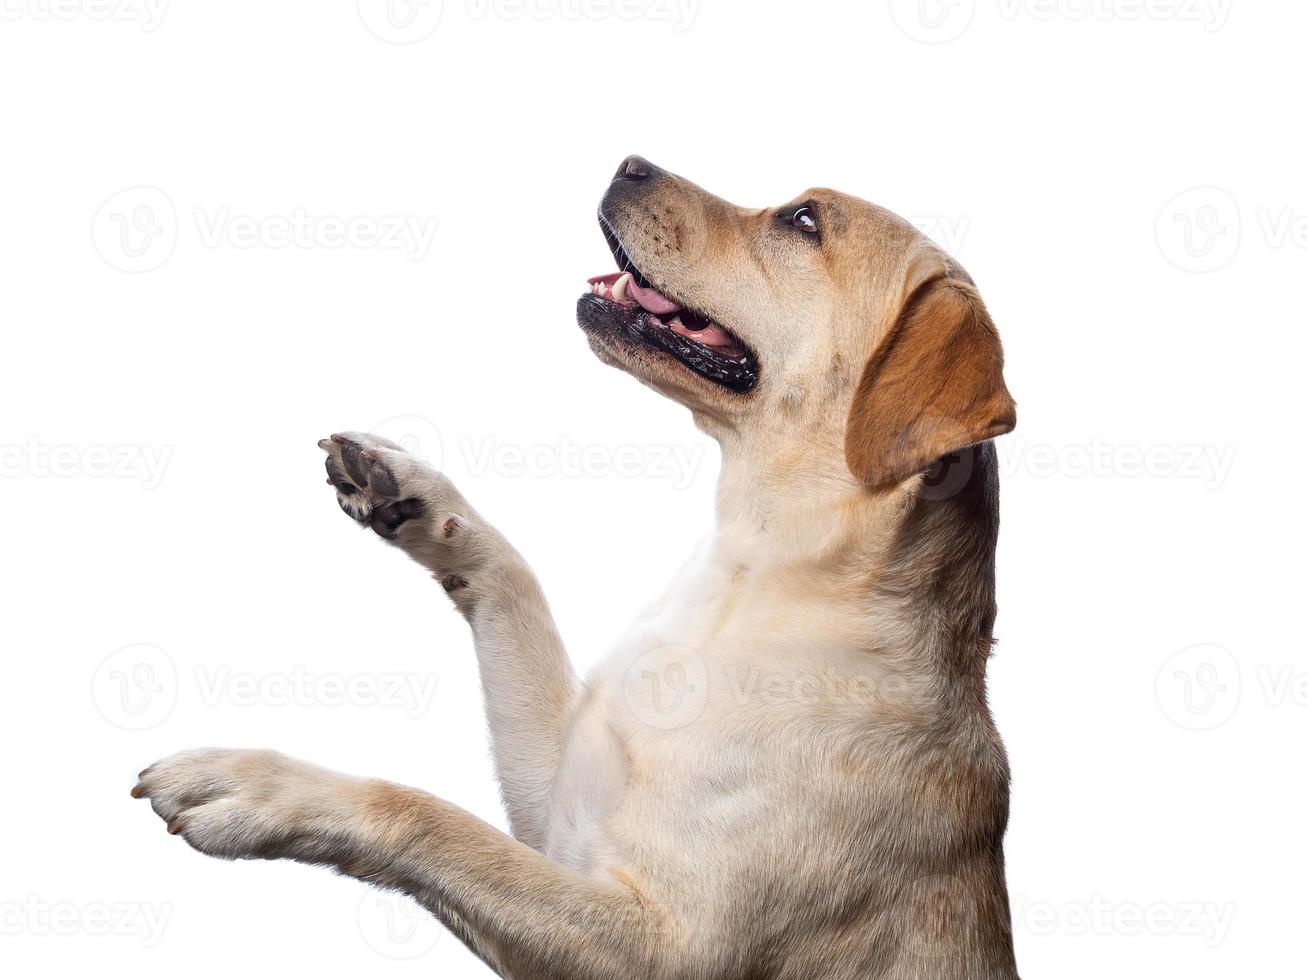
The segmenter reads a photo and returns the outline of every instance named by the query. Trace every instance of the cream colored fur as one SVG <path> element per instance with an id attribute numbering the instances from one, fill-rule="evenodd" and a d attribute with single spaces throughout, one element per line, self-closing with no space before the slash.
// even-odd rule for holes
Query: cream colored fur
<path id="1" fill-rule="evenodd" d="M 441 579 L 473 631 L 503 795 L 515 839 L 420 791 L 328 772 L 269 752 L 208 750 L 180 753 L 146 769 L 136 790 L 192 847 L 222 857 L 284 857 L 326 865 L 416 896 L 503 976 L 519 978 L 946 978 L 992 980 L 1015 977 L 1000 845 L 1006 813 L 1006 767 L 980 693 L 944 666 L 948 638 L 933 626 L 930 592 L 902 569 L 906 533 L 921 504 L 922 477 L 874 492 L 849 471 L 845 456 L 846 421 L 861 371 L 920 284 L 949 272 L 949 261 L 911 226 L 877 207 L 828 191 L 808 192 L 825 214 L 821 255 L 774 223 L 773 212 L 738 209 L 662 172 L 641 202 L 665 217 L 660 240 L 678 243 L 675 253 L 654 247 L 655 225 L 617 206 L 612 216 L 628 252 L 646 274 L 733 329 L 757 352 L 764 374 L 757 390 L 743 396 L 717 388 L 663 354 L 591 337 L 599 357 L 686 404 L 723 450 L 716 533 L 583 683 L 574 676 L 539 585 L 526 563 L 445 477 L 381 439 L 353 433 L 322 444 L 342 469 L 346 450 L 390 472 L 396 487 L 349 497 L 356 518 L 392 499 L 420 499 L 423 514 L 400 525 L 392 541 Z M 948 562 L 935 539 L 921 539 L 926 558 Z"/>

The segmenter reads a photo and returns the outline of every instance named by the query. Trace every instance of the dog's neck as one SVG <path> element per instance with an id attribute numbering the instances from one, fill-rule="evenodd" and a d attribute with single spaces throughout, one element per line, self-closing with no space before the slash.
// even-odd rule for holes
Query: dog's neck
<path id="1" fill-rule="evenodd" d="M 838 447 L 808 440 L 777 452 L 774 446 L 764 451 L 733 434 L 719 435 L 722 458 L 716 493 L 716 524 L 723 537 L 757 541 L 760 559 L 789 563 L 821 558 L 832 568 L 831 558 L 844 553 L 862 553 L 869 561 L 882 554 L 913 500 L 910 487 L 887 493 L 871 493 L 849 472 Z"/>
<path id="2" fill-rule="evenodd" d="M 933 607 L 931 635 L 916 638 L 932 654 L 937 670 L 967 682 L 957 687 L 973 694 L 982 688 L 995 614 L 994 563 L 998 524 L 998 477 L 994 449 L 988 442 L 951 455 L 927 473 L 889 491 L 873 491 L 860 484 L 843 466 L 843 457 L 828 446 L 812 445 L 807 452 L 760 453 L 722 438 L 722 462 L 717 494 L 718 549 L 733 565 L 760 575 L 802 569 L 812 587 L 843 596 L 860 611 L 902 605 L 907 609 Z"/>

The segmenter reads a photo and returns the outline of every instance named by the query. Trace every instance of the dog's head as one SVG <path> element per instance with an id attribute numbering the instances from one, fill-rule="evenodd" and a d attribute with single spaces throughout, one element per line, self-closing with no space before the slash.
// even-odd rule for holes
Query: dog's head
<path id="1" fill-rule="evenodd" d="M 739 208 L 635 156 L 620 166 L 599 208 L 600 224 L 621 271 L 594 279 L 578 305 L 578 318 L 598 356 L 691 408 L 700 424 L 715 435 L 768 440 L 773 451 L 827 454 L 861 482 L 876 488 L 894 487 L 943 456 L 1013 429 L 1015 407 L 1003 381 L 1001 342 L 970 278 L 911 224 L 867 202 L 825 189 L 811 189 L 786 205 L 760 209 Z"/>

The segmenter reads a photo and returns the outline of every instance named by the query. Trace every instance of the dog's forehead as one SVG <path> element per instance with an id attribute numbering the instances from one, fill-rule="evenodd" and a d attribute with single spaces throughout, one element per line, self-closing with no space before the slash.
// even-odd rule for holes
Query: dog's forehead
<path id="1" fill-rule="evenodd" d="M 858 197 L 827 188 L 809 188 L 798 200 L 814 202 L 820 209 L 823 234 L 829 237 L 843 236 L 869 244 L 891 245 L 896 243 L 909 245 L 925 237 L 914 225 L 886 208 Z"/>
<path id="2" fill-rule="evenodd" d="M 915 225 L 884 207 L 846 193 L 820 187 L 807 190 L 799 200 L 812 203 L 818 212 L 822 241 L 822 255 L 834 281 L 842 286 L 850 302 L 877 306 L 890 303 L 902 293 L 904 281 L 913 278 L 918 267 L 939 265 L 939 250 Z"/>

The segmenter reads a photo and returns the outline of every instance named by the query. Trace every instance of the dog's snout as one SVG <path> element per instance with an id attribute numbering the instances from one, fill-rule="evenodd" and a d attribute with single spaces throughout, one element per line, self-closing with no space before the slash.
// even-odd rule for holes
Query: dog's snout
<path id="1" fill-rule="evenodd" d="M 661 172 L 657 167 L 645 159 L 637 155 L 631 155 L 621 162 L 614 177 L 614 181 L 621 181 L 625 180 L 636 181 L 647 180 Z"/>
<path id="2" fill-rule="evenodd" d="M 649 195 L 665 184 L 666 172 L 639 155 L 631 155 L 622 161 L 606 191 L 600 209 L 608 222 L 615 224 L 620 222 L 623 211 L 629 209 L 633 202 L 647 200 Z"/>

